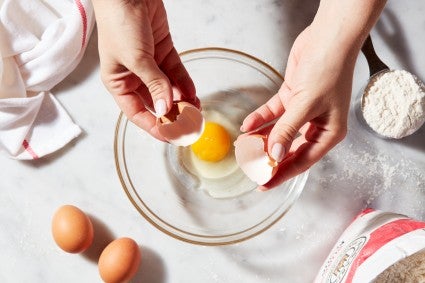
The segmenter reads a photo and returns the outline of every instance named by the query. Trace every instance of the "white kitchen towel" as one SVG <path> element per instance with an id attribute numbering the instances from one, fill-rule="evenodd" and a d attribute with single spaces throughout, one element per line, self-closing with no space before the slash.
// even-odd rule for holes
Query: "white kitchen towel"
<path id="1" fill-rule="evenodd" d="M 60 82 L 75 68 L 82 58 L 89 37 L 94 25 L 94 15 L 90 0 L 0 0 L 0 131 L 0 151 L 13 158 L 20 159 L 35 159 L 58 150 L 81 133 L 80 127 L 75 124 L 64 109 L 50 91 L 56 85 Z"/>

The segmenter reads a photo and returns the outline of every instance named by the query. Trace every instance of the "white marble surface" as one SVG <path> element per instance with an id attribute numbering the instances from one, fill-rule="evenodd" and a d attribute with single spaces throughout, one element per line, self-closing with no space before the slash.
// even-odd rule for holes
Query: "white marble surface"
<path id="1" fill-rule="evenodd" d="M 68 78 L 53 90 L 57 97 L 84 131 L 83 135 L 59 152 L 37 161 L 23 162 L 0 157 L 0 282 L 101 282 L 97 270 L 96 260 L 102 246 L 115 237 L 130 236 L 137 240 L 143 251 L 143 262 L 134 282 L 160 283 L 169 282 L 311 282 L 336 239 L 350 221 L 362 208 L 371 207 L 402 213 L 425 221 L 425 127 L 411 137 L 395 142 L 380 140 L 361 127 L 352 112 L 350 116 L 350 130 L 347 138 L 312 169 L 307 185 L 300 199 L 285 217 L 266 232 L 250 240 L 236 245 L 223 247 L 202 247 L 180 242 L 160 232 L 144 220 L 132 206 L 122 189 L 116 173 L 113 152 L 113 135 L 119 110 L 100 82 L 96 38 L 94 32 L 83 61 Z M 218 46 L 242 50 L 269 63 L 282 73 L 290 47 L 296 35 L 312 20 L 317 5 L 317 1 L 241 0 L 223 1 L 165 0 L 170 24 L 176 47 L 180 51 L 197 47 Z M 372 33 L 378 53 L 392 68 L 405 69 L 425 80 L 425 3 L 421 0 L 401 1 L 391 0 Z M 65 254 L 55 245 L 50 234 L 50 224 L 53 213 L 61 204 L 75 204 L 90 215 L 95 225 L 95 244 L 83 255 Z M 368 69 L 364 58 L 360 55 L 356 69 L 353 90 L 354 97 L 368 78 Z"/>

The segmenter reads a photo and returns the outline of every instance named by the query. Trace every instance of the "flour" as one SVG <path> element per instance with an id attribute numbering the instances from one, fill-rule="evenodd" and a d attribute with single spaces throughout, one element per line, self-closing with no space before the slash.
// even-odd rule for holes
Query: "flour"
<path id="1" fill-rule="evenodd" d="M 425 282 L 425 249 L 418 252 L 405 258 L 394 264 L 388 268 L 381 274 L 377 277 L 374 283 L 397 282 Z"/>
<path id="2" fill-rule="evenodd" d="M 425 199 L 425 164 L 422 160 L 416 161 L 409 156 L 395 149 L 394 145 L 378 139 L 368 140 L 363 138 L 360 132 L 356 131 L 354 121 L 350 120 L 350 130 L 345 140 L 338 145 L 330 152 L 316 165 L 317 175 L 313 175 L 315 171 L 310 174 L 318 181 L 328 200 L 343 209 L 349 209 L 356 211 L 362 208 L 373 207 L 389 211 L 394 211 L 406 213 L 410 215 L 420 216 L 424 215 Z"/>
<path id="3" fill-rule="evenodd" d="M 363 116 L 368 125 L 375 131 L 382 136 L 399 139 L 412 134 L 422 126 L 425 120 L 425 87 L 418 79 L 408 72 L 403 70 L 394 70 L 377 75 L 369 84 L 366 89 L 362 104 Z"/>

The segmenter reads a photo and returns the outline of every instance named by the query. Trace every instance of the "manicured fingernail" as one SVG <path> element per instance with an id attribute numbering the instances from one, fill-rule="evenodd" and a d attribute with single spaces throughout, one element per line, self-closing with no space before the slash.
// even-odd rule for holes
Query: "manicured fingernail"
<path id="1" fill-rule="evenodd" d="M 166 103 L 164 99 L 160 99 L 156 101 L 155 106 L 155 112 L 157 117 L 160 117 L 166 114 Z"/>
<path id="2" fill-rule="evenodd" d="M 245 129 L 243 125 L 240 127 L 240 131 L 242 132 L 245 132 Z"/>
<path id="3" fill-rule="evenodd" d="M 285 153 L 285 150 L 282 144 L 278 143 L 275 143 L 272 148 L 271 152 L 271 156 L 275 161 L 280 162 L 282 161 Z"/>
<path id="4" fill-rule="evenodd" d="M 266 187 L 262 186 L 258 186 L 257 189 L 259 191 L 264 192 L 268 190 Z"/>

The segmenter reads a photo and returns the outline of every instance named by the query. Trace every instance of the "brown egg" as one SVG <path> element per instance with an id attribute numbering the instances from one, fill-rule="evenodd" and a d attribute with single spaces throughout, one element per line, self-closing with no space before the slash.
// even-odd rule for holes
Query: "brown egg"
<path id="1" fill-rule="evenodd" d="M 78 253 L 87 249 L 91 244 L 93 240 L 93 226 L 88 216 L 77 207 L 70 205 L 64 205 L 57 210 L 52 219 L 52 235 L 57 245 L 63 250 L 70 253 Z"/>
<path id="2" fill-rule="evenodd" d="M 246 176 L 259 185 L 264 185 L 274 176 L 278 169 L 277 162 L 268 155 L 266 147 L 267 143 L 267 139 L 266 136 L 258 134 L 243 134 L 238 137 L 234 144 L 236 161 L 239 166 Z"/>
<path id="3" fill-rule="evenodd" d="M 192 144 L 198 140 L 202 133 L 204 128 L 204 119 L 200 110 L 188 102 L 181 101 L 174 103 L 170 111 L 164 116 L 157 119 L 157 125 L 159 133 L 170 143 L 177 146 L 187 146 Z"/>
<path id="4" fill-rule="evenodd" d="M 120 238 L 113 241 L 104 249 L 100 256 L 98 264 L 99 272 L 102 279 L 107 283 L 120 283 L 129 281 L 136 273 L 139 267 L 141 260 L 141 255 L 139 247 L 136 242 L 132 239 L 124 237 L 125 238 Z"/>

